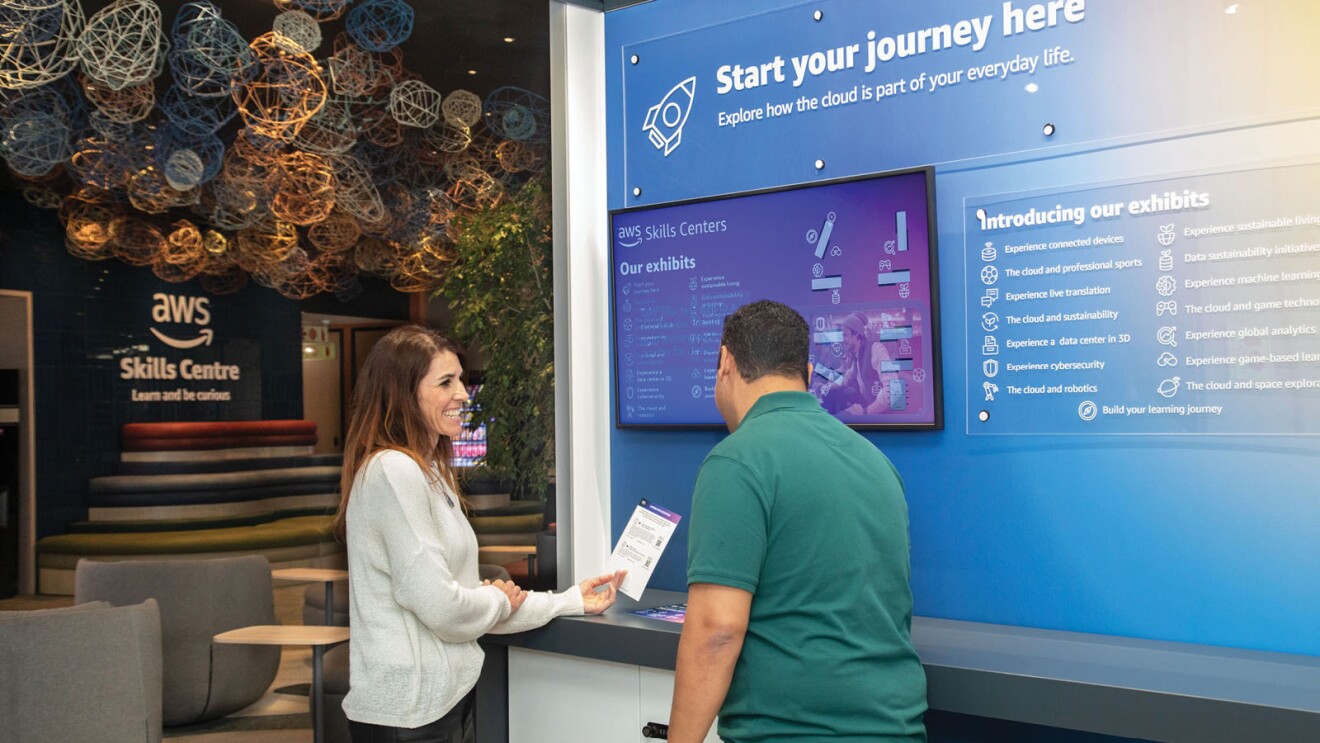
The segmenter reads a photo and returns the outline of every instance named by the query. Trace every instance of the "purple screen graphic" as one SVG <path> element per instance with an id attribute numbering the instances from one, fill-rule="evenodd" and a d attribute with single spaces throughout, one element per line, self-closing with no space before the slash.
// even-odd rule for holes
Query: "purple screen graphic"
<path id="1" fill-rule="evenodd" d="M 718 199 L 615 212 L 612 216 L 613 321 L 618 422 L 620 426 L 724 425 L 714 404 L 714 382 L 723 319 L 741 305 L 770 298 L 792 306 L 808 321 L 811 338 L 811 392 L 842 421 L 857 426 L 941 427 L 936 290 L 928 169 L 912 171 Z"/>

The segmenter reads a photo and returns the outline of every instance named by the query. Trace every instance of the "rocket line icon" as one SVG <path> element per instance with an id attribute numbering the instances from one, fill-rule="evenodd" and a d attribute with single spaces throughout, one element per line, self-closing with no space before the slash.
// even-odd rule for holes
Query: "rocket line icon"
<path id="1" fill-rule="evenodd" d="M 690 113 L 695 93 L 696 77 L 692 76 L 674 86 L 665 95 L 660 102 L 648 109 L 642 128 L 655 148 L 662 150 L 666 157 L 681 144 L 682 130 Z"/>

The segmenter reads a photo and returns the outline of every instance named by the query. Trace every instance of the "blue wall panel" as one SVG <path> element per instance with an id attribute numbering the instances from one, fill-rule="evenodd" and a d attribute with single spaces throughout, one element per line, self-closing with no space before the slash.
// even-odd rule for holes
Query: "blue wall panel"
<path id="1" fill-rule="evenodd" d="M 1044 435 L 983 435 L 974 425 L 981 401 L 975 305 L 981 236 L 966 227 L 976 204 L 996 202 L 1004 194 L 1074 191 L 1176 178 L 1233 180 L 1232 173 L 1320 162 L 1314 115 L 1320 110 L 1320 53 L 1307 41 L 1320 13 L 1310 2 L 1245 3 L 1232 15 L 1218 2 L 1083 2 L 1085 19 L 1011 37 L 1000 35 L 1004 2 L 721 2 L 660 0 L 606 15 L 609 204 L 611 209 L 928 164 L 936 165 L 946 428 L 938 432 L 867 433 L 904 474 L 910 508 L 916 611 L 929 616 L 1320 655 L 1320 490 L 1320 423 L 1305 416 L 1251 430 L 1288 431 L 1289 435 L 1244 435 L 1235 430 L 1208 435 Z M 994 27 L 981 51 L 953 47 L 879 65 L 875 71 L 844 70 L 793 86 L 787 82 L 720 94 L 718 69 L 726 64 L 793 56 L 883 36 L 991 14 Z M 613 430 L 611 442 L 614 537 L 641 497 L 687 515 L 695 473 L 719 432 Z M 721 128 L 718 114 L 836 88 L 983 65 L 1058 47 L 1070 49 L 1075 63 L 878 103 L 863 103 Z M 680 142 L 666 155 L 647 137 L 646 114 L 672 86 L 695 76 L 692 104 Z M 685 522 L 658 567 L 653 587 L 684 588 Z M 1302 310 L 1293 320 L 1320 325 L 1320 310 Z M 1320 391 L 1290 393 L 1308 409 Z M 822 582 L 848 578 L 846 566 Z M 1298 265 L 1320 268 L 1316 253 Z M 1315 281 L 1298 284 L 1315 297 Z"/>

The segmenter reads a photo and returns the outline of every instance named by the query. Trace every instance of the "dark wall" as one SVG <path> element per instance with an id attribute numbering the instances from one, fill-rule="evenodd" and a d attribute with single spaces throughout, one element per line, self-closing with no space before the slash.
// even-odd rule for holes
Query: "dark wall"
<path id="1" fill-rule="evenodd" d="M 302 418 L 300 305 L 252 282 L 235 294 L 219 297 L 208 294 L 195 280 L 174 285 L 157 279 L 148 268 L 131 267 L 116 260 L 90 262 L 72 257 L 64 250 L 62 229 L 55 212 L 33 208 L 7 188 L 0 195 L 0 288 L 29 291 L 33 294 L 35 429 L 36 453 L 36 529 L 38 538 L 64 532 L 69 522 L 87 519 L 87 478 L 116 472 L 122 423 L 158 421 L 289 419 Z M 197 324 L 152 322 L 153 294 L 208 298 L 206 327 L 215 333 L 209 345 L 188 350 L 170 349 L 150 334 L 153 326 L 183 339 L 197 336 Z M 241 376 L 237 381 L 121 380 L 121 360 L 126 357 L 159 358 L 176 364 L 184 359 L 240 366 Z M 222 402 L 133 402 L 132 393 L 181 388 L 202 392 L 214 389 L 228 392 L 232 399 Z"/>

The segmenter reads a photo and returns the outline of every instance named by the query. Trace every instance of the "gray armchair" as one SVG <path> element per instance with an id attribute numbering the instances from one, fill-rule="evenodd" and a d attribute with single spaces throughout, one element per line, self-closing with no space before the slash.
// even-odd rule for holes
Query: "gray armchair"
<path id="1" fill-rule="evenodd" d="M 269 562 L 262 555 L 227 558 L 188 560 L 96 562 L 84 559 L 76 565 L 75 602 L 106 601 L 118 605 L 136 603 L 152 597 L 159 602 L 163 644 L 163 724 L 167 727 L 219 718 L 249 705 L 265 694 L 279 669 L 280 647 L 270 646 L 214 644 L 213 635 L 243 626 L 276 624 Z"/>
<path id="2" fill-rule="evenodd" d="M 4 720 L 2 738 L 17 741 L 60 741 L 64 743 L 158 743 L 162 737 L 162 668 L 160 615 L 156 601 L 149 599 L 135 606 L 113 607 L 104 601 L 51 610 L 0 612 L 0 720 Z"/>

